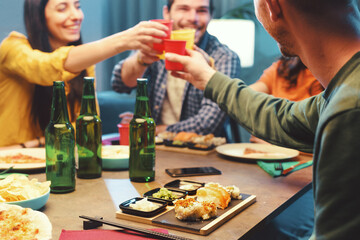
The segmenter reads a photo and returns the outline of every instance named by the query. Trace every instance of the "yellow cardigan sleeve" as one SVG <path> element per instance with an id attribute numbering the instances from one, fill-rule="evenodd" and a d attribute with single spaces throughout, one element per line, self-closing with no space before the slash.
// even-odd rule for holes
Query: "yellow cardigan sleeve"
<path id="1" fill-rule="evenodd" d="M 80 73 L 73 73 L 69 72 L 64 69 L 64 64 L 69 52 L 73 46 L 62 47 L 54 51 L 49 53 L 38 50 L 34 50 L 30 45 L 27 39 L 22 33 L 12 32 L 7 38 L 3 40 L 0 50 L 0 63 L 3 71 L 12 74 L 16 75 L 30 83 L 46 86 L 51 86 L 55 80 L 69 81 Z"/>

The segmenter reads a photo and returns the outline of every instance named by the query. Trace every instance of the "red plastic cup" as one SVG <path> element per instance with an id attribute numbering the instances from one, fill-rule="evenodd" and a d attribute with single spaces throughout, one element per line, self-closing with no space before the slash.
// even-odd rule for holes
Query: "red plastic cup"
<path id="1" fill-rule="evenodd" d="M 118 124 L 117 127 L 118 125 L 119 135 L 120 135 L 119 140 L 120 145 L 129 145 L 129 124 Z"/>
<path id="2" fill-rule="evenodd" d="M 186 41 L 182 40 L 164 40 L 165 46 L 165 52 L 169 52 L 174 53 L 181 55 L 185 55 L 185 53 Z M 184 67 L 183 66 L 181 63 L 169 61 L 166 58 L 165 60 L 165 67 L 167 70 L 174 71 L 182 71 Z"/>
<path id="3" fill-rule="evenodd" d="M 172 20 L 158 19 L 154 19 L 149 21 L 158 22 L 168 27 L 168 31 L 165 33 L 168 34 L 164 37 L 160 37 L 160 39 L 170 39 L 171 35 L 173 21 Z M 161 43 L 153 43 L 153 48 L 158 51 L 161 52 L 165 51 L 164 50 L 164 41 Z M 158 36 L 157 38 L 159 38 Z"/>

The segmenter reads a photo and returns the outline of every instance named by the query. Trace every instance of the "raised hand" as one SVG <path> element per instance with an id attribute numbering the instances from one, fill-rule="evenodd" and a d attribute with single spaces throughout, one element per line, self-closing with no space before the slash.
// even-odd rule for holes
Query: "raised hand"
<path id="1" fill-rule="evenodd" d="M 155 37 L 162 37 L 166 36 L 166 32 L 167 28 L 165 25 L 155 22 L 146 21 L 142 21 L 133 27 L 126 30 L 118 34 L 122 42 L 123 41 L 127 50 L 136 49 L 147 52 L 152 52 L 152 43 L 161 43 L 162 40 Z"/>
<path id="2" fill-rule="evenodd" d="M 121 118 L 121 119 L 120 123 L 123 124 L 127 124 L 131 122 L 129 121 L 131 121 L 133 117 L 133 113 L 131 112 L 124 112 L 120 114 L 119 113 L 119 118 Z"/>
<path id="3" fill-rule="evenodd" d="M 210 67 L 208 63 L 204 57 L 201 52 L 190 50 L 186 50 L 188 55 L 189 56 L 182 56 L 177 54 L 171 53 L 166 53 L 165 58 L 170 61 L 178 62 L 184 65 L 184 72 L 179 72 L 174 71 L 170 73 L 175 77 L 181 78 L 189 82 L 197 88 L 201 90 L 204 90 L 208 82 L 213 75 L 216 71 Z"/>

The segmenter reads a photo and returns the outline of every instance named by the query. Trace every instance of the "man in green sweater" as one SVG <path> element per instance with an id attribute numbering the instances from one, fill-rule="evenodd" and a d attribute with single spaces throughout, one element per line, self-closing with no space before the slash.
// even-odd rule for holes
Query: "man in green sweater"
<path id="1" fill-rule="evenodd" d="M 204 96 L 217 102 L 221 109 L 234 118 L 254 135 L 277 145 L 299 149 L 301 151 L 314 153 L 313 183 L 315 207 L 315 226 L 313 239 L 360 239 L 360 195 L 359 191 L 360 179 L 360 36 L 360 14 L 356 0 L 254 0 L 257 17 L 266 29 L 277 41 L 284 56 L 298 56 L 325 88 L 323 93 L 300 102 L 291 102 L 253 91 L 238 79 L 232 79 L 210 68 L 199 53 L 188 50 L 189 56 L 182 56 L 166 53 L 166 59 L 173 61 L 178 61 L 185 66 L 184 72 L 173 72 L 174 76 L 183 78 L 204 91 Z"/>

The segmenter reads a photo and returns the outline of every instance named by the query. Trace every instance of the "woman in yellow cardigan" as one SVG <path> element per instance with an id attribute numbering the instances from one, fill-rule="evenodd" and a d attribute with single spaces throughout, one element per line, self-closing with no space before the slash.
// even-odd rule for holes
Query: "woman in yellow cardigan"
<path id="1" fill-rule="evenodd" d="M 154 36 L 165 36 L 166 26 L 153 22 L 142 22 L 132 28 L 91 43 L 82 44 L 80 33 L 81 24 L 84 16 L 78 0 L 25 0 L 24 9 L 24 19 L 26 27 L 27 37 L 14 31 L 1 43 L 0 52 L 0 147 L 10 146 L 15 147 L 32 147 L 44 144 L 43 134 L 45 128 L 49 121 L 53 81 L 60 80 L 64 81 L 68 105 L 70 121 L 74 123 L 79 112 L 82 92 L 82 80 L 84 76 L 94 76 L 94 64 L 127 50 L 134 49 L 150 49 L 152 43 L 162 41 Z"/>

